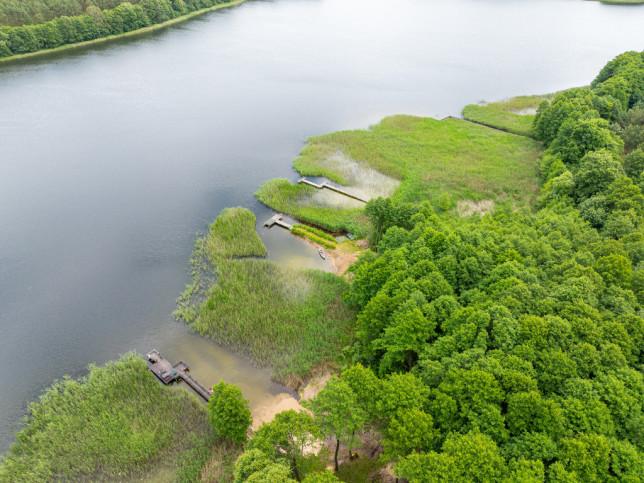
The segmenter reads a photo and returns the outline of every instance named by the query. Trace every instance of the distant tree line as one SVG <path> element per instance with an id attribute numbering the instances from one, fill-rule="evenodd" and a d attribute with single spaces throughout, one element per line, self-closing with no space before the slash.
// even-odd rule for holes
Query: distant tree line
<path id="1" fill-rule="evenodd" d="M 0 40 L 0 58 L 14 55 L 30 53 L 61 46 L 121 34 L 170 20 L 195 11 L 230 2 L 232 0 L 133 0 L 129 3 L 118 0 L 95 0 L 91 2 L 83 0 L 52 0 L 25 2 L 14 0 L 0 0 Z"/>

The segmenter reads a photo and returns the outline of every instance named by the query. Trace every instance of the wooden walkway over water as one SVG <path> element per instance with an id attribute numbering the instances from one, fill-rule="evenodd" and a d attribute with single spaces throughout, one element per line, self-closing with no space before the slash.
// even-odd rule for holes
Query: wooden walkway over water
<path id="1" fill-rule="evenodd" d="M 322 189 L 326 188 L 351 198 L 362 202 L 367 203 L 368 201 L 358 196 L 348 192 L 341 188 L 331 185 L 326 181 L 320 184 L 318 184 L 308 180 L 304 177 L 300 179 L 299 178 L 298 183 L 303 183 L 314 187 L 318 189 Z"/>
<path id="2" fill-rule="evenodd" d="M 161 356 L 157 350 L 153 350 L 147 355 L 148 359 L 151 363 L 149 370 L 166 385 L 178 380 L 183 380 L 198 394 L 204 399 L 208 401 L 210 397 L 210 392 L 200 384 L 187 372 L 189 368 L 186 363 L 182 361 L 172 364 L 167 360 Z"/>
<path id="3" fill-rule="evenodd" d="M 282 220 L 283 214 L 276 214 L 264 223 L 264 226 L 271 227 L 274 225 L 276 225 L 280 226 L 289 230 L 291 230 L 292 227 L 293 226 L 283 221 Z"/>

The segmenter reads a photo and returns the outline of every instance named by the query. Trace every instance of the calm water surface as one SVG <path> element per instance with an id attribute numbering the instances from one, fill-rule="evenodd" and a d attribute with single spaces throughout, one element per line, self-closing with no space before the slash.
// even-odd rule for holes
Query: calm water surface
<path id="1" fill-rule="evenodd" d="M 55 378 L 83 375 L 89 362 L 100 364 L 132 349 L 144 353 L 155 347 L 170 359 L 184 359 L 204 385 L 223 379 L 240 384 L 254 407 L 284 390 L 245 362 L 191 333 L 169 315 L 188 278 L 188 261 L 195 233 L 204 229 L 223 207 L 240 205 L 256 212 L 259 223 L 272 213 L 255 201 L 253 193 L 262 182 L 273 177 L 297 177 L 290 166 L 307 137 L 334 130 L 367 127 L 386 115 L 405 113 L 439 117 L 458 114 L 467 103 L 522 94 L 543 93 L 589 83 L 604 63 L 625 50 L 644 50 L 644 8 L 612 6 L 578 0 L 257 0 L 136 39 L 0 66 L 0 453 L 7 449 L 27 407 Z M 261 231 L 273 259 L 325 269 L 315 249 L 277 229 Z"/>

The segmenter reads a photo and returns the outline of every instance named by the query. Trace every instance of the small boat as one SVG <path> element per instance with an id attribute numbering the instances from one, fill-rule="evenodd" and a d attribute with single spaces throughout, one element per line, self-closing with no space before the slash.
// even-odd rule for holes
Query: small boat
<path id="1" fill-rule="evenodd" d="M 322 259 L 326 259 L 326 255 L 325 251 L 321 248 L 319 248 L 318 251 L 319 254 Z"/>

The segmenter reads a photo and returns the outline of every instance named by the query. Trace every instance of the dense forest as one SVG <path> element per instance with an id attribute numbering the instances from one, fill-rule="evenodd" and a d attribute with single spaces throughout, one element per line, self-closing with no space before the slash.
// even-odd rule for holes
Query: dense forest
<path id="1" fill-rule="evenodd" d="M 203 9 L 230 2 L 230 0 L 133 0 L 126 2 L 119 0 L 97 0 L 93 1 L 63 0 L 51 0 L 23 2 L 16 0 L 0 0 L 0 58 L 43 50 L 124 33 L 157 24 Z"/>

